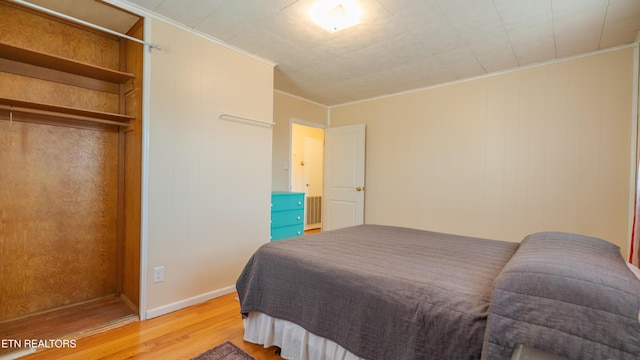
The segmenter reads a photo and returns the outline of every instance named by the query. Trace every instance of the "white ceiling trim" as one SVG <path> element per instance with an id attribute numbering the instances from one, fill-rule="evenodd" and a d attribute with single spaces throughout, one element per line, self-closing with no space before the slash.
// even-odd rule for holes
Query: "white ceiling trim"
<path id="1" fill-rule="evenodd" d="M 292 94 L 282 90 L 276 89 L 274 87 L 274 93 L 278 93 L 286 95 L 315 105 L 323 107 L 328 109 L 330 107 L 328 106 L 315 101 L 304 98 L 298 95 Z"/>

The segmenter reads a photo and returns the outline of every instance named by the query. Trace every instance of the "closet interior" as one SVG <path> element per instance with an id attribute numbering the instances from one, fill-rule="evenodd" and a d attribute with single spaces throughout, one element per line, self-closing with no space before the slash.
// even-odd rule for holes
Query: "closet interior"
<path id="1" fill-rule="evenodd" d="M 141 182 L 143 45 L 5 0 L 0 0 L 0 141 L 0 339 L 53 339 L 80 336 L 119 322 L 137 320 L 139 298 L 140 260 L 140 190 Z M 83 6 L 94 6 L 92 13 L 107 19 L 115 10 L 126 20 L 126 34 L 141 40 L 143 36 L 143 19 L 98 1 L 83 1 Z"/>

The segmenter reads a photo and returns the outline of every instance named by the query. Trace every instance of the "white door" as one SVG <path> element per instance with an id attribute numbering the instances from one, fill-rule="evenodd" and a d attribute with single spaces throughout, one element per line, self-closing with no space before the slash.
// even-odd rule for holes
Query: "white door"
<path id="1" fill-rule="evenodd" d="M 364 191 L 365 169 L 365 124 L 347 126 L 325 129 L 325 156 L 324 183 L 323 230 L 332 230 L 364 223 Z"/>
<path id="2" fill-rule="evenodd" d="M 305 137 L 304 142 L 304 177 L 306 189 L 305 194 L 305 230 L 318 229 L 322 227 L 321 201 L 323 193 L 323 151 L 324 143 L 323 139 L 309 137 Z"/>
<path id="3" fill-rule="evenodd" d="M 322 176 L 323 164 L 323 143 L 322 139 L 313 138 L 309 137 L 305 137 L 304 142 L 304 176 L 307 196 L 322 196 L 323 186 L 322 182 L 323 180 Z"/>

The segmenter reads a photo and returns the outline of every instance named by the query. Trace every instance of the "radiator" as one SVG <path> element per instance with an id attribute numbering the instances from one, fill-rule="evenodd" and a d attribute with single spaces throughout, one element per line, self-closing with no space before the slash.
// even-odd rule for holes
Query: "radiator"
<path id="1" fill-rule="evenodd" d="M 311 196 L 307 197 L 306 204 L 306 221 L 305 225 L 308 227 L 314 225 L 320 225 L 322 222 L 322 196 Z"/>

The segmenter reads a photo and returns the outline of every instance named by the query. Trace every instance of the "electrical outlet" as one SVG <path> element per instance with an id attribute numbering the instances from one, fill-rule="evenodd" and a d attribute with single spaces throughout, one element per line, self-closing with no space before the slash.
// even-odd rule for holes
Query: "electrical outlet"
<path id="1" fill-rule="evenodd" d="M 164 280 L 164 266 L 157 266 L 159 267 L 154 267 L 154 271 L 153 275 L 154 279 L 154 283 L 163 282 Z"/>

